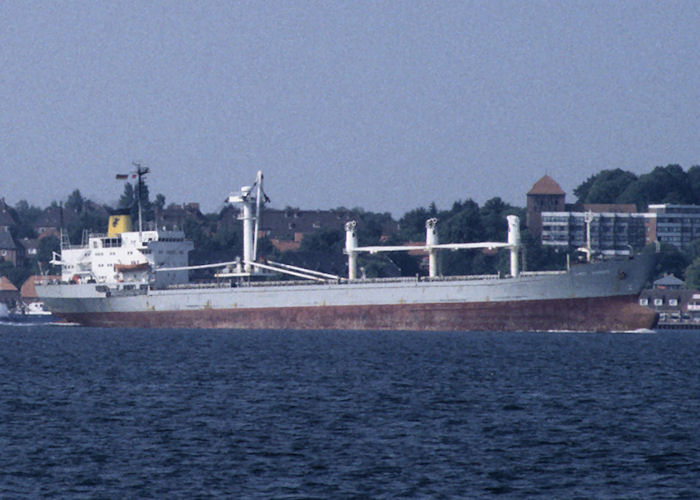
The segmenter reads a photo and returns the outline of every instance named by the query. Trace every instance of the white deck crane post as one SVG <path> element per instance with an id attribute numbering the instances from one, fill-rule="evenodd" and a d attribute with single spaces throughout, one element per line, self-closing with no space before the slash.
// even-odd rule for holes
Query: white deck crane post
<path id="1" fill-rule="evenodd" d="M 511 253 L 511 274 L 514 278 L 520 275 L 519 266 L 519 252 L 521 241 L 520 237 L 519 220 L 518 216 L 508 216 L 508 242 L 500 242 L 450 243 L 440 245 L 437 228 L 438 220 L 433 218 L 426 220 L 426 244 L 414 245 L 384 246 L 367 246 L 361 247 L 357 245 L 356 227 L 354 222 L 346 224 L 346 243 L 345 252 L 349 257 L 349 279 L 356 279 L 356 257 L 358 253 L 363 252 L 374 254 L 382 252 L 411 251 L 427 252 L 429 257 L 429 278 L 436 278 L 440 273 L 440 266 L 439 251 L 444 250 L 459 250 L 508 248 Z"/>
<path id="2" fill-rule="evenodd" d="M 253 264 L 256 260 L 257 242 L 257 232 L 259 224 L 261 205 L 269 200 L 262 188 L 262 182 L 263 176 L 261 170 L 257 174 L 256 183 L 252 186 L 243 186 L 240 190 L 240 194 L 230 195 L 227 199 L 227 203 L 238 203 L 242 205 L 243 209 L 240 218 L 243 222 L 243 254 L 244 272 L 251 273 L 253 269 Z M 253 190 L 257 185 L 257 189 L 254 194 Z"/>
<path id="3" fill-rule="evenodd" d="M 438 219 L 436 218 L 431 218 L 426 221 L 426 245 L 429 255 L 429 277 L 433 278 L 438 276 L 438 249 L 434 247 L 439 244 L 437 227 Z"/>
<path id="4" fill-rule="evenodd" d="M 345 224 L 346 237 L 345 252 L 348 256 L 348 279 L 353 280 L 357 279 L 357 253 L 355 249 L 357 248 L 358 244 L 356 228 L 356 221 L 350 221 Z"/>
<path id="5" fill-rule="evenodd" d="M 507 216 L 508 226 L 508 241 L 510 252 L 510 261 L 511 277 L 517 277 L 520 275 L 519 266 L 519 251 L 521 242 L 520 231 L 520 220 L 518 216 L 512 215 Z"/>

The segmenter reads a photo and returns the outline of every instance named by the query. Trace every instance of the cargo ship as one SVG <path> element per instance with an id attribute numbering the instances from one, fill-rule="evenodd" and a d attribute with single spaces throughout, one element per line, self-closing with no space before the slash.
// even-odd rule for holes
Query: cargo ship
<path id="1" fill-rule="evenodd" d="M 243 256 L 231 262 L 189 267 L 188 252 L 194 247 L 181 230 L 143 230 L 140 216 L 138 230 L 133 230 L 130 216 L 122 212 L 110 215 L 108 233 L 91 235 L 81 246 L 63 245 L 53 262 L 62 268 L 61 279 L 46 280 L 36 285 L 38 295 L 55 316 L 71 323 L 99 327 L 164 328 L 209 328 L 281 330 L 540 331 L 629 331 L 654 328 L 658 317 L 655 312 L 638 304 L 638 296 L 652 272 L 655 255 L 641 255 L 573 265 L 561 271 L 527 272 L 520 271 L 520 224 L 518 216 L 508 216 L 508 237 L 506 242 L 461 243 L 439 243 L 437 219 L 426 220 L 426 244 L 407 246 L 358 246 L 355 222 L 347 222 L 345 249 L 348 261 L 348 275 L 343 277 L 283 264 L 256 260 L 259 220 L 267 197 L 262 188 L 263 175 L 259 171 L 255 183 L 228 197 L 227 202 L 242 205 Z M 502 275 L 440 276 L 439 255 L 442 250 L 485 249 L 510 251 L 510 273 Z M 358 254 L 417 250 L 428 254 L 428 276 L 370 279 L 358 275 Z M 205 267 L 219 268 L 212 283 L 191 283 L 188 271 Z M 139 183 L 144 172 L 138 167 Z"/>

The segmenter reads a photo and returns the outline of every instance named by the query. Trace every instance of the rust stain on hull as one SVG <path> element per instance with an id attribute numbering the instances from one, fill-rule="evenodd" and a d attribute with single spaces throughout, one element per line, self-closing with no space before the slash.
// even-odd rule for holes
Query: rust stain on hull
<path id="1" fill-rule="evenodd" d="M 87 326 L 108 327 L 264 329 L 283 330 L 372 330 L 451 331 L 536 331 L 559 330 L 582 331 L 625 331 L 655 327 L 658 315 L 650 309 L 638 305 L 636 295 L 599 298 L 588 298 L 502 302 L 373 305 L 347 306 L 283 307 L 252 309 L 209 309 L 178 311 L 156 311 L 58 314 L 65 320 Z"/>

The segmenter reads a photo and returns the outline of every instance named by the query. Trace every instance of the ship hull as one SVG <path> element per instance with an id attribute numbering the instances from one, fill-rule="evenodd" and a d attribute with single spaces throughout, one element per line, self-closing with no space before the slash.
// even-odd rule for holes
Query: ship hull
<path id="1" fill-rule="evenodd" d="M 329 330 L 524 331 L 626 331 L 655 327 L 657 315 L 653 310 L 638 305 L 637 298 L 649 274 L 654 259 L 648 256 L 574 267 L 568 272 L 528 273 L 515 278 L 450 278 L 434 280 L 373 280 L 345 283 L 218 286 L 209 288 L 185 287 L 165 290 L 123 291 L 105 291 L 105 286 L 84 284 L 77 285 L 63 284 L 38 286 L 37 291 L 54 314 L 72 323 L 102 327 L 145 327 L 301 330 Z"/>
<path id="2" fill-rule="evenodd" d="M 449 331 L 625 331 L 652 328 L 656 325 L 656 314 L 651 310 L 638 305 L 635 295 L 614 297 L 504 302 L 344 306 L 285 307 L 249 309 L 210 309 L 179 311 L 81 312 L 59 314 L 67 321 L 88 326 L 107 327 L 159 328 L 163 327 L 184 328 L 269 329 L 278 330 L 398 330 Z"/>

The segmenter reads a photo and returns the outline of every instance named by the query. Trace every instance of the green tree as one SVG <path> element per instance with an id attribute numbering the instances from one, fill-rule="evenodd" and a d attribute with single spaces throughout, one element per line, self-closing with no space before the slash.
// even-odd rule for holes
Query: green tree
<path id="1" fill-rule="evenodd" d="M 162 212 L 165 206 L 166 200 L 165 196 L 163 194 L 159 193 L 160 194 L 157 194 L 155 199 L 153 203 L 154 207 L 159 211 L 157 212 Z"/>
<path id="2" fill-rule="evenodd" d="M 693 204 L 700 204 L 700 165 L 696 165 L 687 170 L 687 175 L 688 181 L 692 192 Z"/>
<path id="3" fill-rule="evenodd" d="M 234 251 L 236 255 L 242 255 L 242 231 L 240 227 L 241 226 L 235 227 L 227 225 L 218 228 L 211 237 L 212 244 L 215 248 L 223 250 L 228 249 Z"/>
<path id="4" fill-rule="evenodd" d="M 684 271 L 685 282 L 687 287 L 693 289 L 700 289 L 700 258 L 695 258 L 691 263 Z"/>
<path id="5" fill-rule="evenodd" d="M 25 200 L 21 200 L 15 205 L 15 209 L 18 219 L 18 225 L 15 229 L 13 236 L 17 238 L 36 238 L 36 233 L 34 229 L 34 225 L 43 212 L 42 209 L 31 205 Z"/>
<path id="6" fill-rule="evenodd" d="M 450 212 L 440 213 L 438 226 L 439 234 L 439 238 L 441 242 L 475 242 L 484 241 L 485 233 L 481 218 L 481 213 L 478 204 L 472 200 L 470 199 L 463 202 L 455 202 Z"/>
<path id="7" fill-rule="evenodd" d="M 700 238 L 693 241 L 682 250 L 688 262 L 691 262 L 700 256 Z"/>
<path id="8" fill-rule="evenodd" d="M 185 237 L 193 242 L 195 248 L 201 250 L 214 250 L 211 245 L 211 240 L 210 235 L 205 225 L 203 225 L 198 221 L 191 217 L 186 217 L 183 226 L 183 230 Z"/>
<path id="9" fill-rule="evenodd" d="M 380 244 L 380 240 L 383 233 L 383 227 L 384 223 L 391 221 L 391 217 L 388 213 L 382 214 L 361 211 L 358 215 L 358 219 L 357 232 L 360 245 L 367 246 Z"/>
<path id="10" fill-rule="evenodd" d="M 22 285 L 31 274 L 30 268 L 22 267 L 15 267 L 10 261 L 0 262 L 0 275 L 5 277 L 19 290 Z"/>
<path id="11" fill-rule="evenodd" d="M 438 211 L 434 203 L 427 208 L 418 208 L 410 211 L 403 215 L 399 221 L 399 238 L 403 241 L 425 241 L 426 233 L 425 225 L 427 220 L 438 216 Z"/>
<path id="12" fill-rule="evenodd" d="M 65 207 L 74 210 L 77 214 L 82 212 L 85 200 L 83 198 L 79 190 L 75 189 L 69 196 L 65 204 Z"/>
<path id="13" fill-rule="evenodd" d="M 131 210 L 131 215 L 134 222 L 137 223 L 138 219 L 138 188 L 127 182 L 125 184 L 123 193 L 118 202 L 119 208 L 127 208 Z M 154 216 L 153 207 L 149 197 L 149 190 L 147 184 L 142 181 L 141 186 L 141 199 L 142 215 L 144 221 L 153 220 Z"/>
<path id="14" fill-rule="evenodd" d="M 660 243 L 653 275 L 655 278 L 667 274 L 672 274 L 682 279 L 686 269 L 691 262 L 688 256 L 681 251 L 674 245 L 666 243 Z M 646 252 L 656 252 L 656 244 L 650 244 L 643 250 Z"/>
<path id="15" fill-rule="evenodd" d="M 612 203 L 616 203 L 621 194 L 633 183 L 637 180 L 637 176 L 630 172 L 618 168 L 614 170 L 604 170 L 598 174 L 584 201 L 586 203 L 601 203 L 605 204 Z"/>
<path id="16" fill-rule="evenodd" d="M 629 185 L 618 198 L 618 203 L 635 203 L 640 211 L 645 211 L 649 204 L 660 203 L 688 204 L 693 203 L 693 189 L 687 175 L 679 165 L 669 165 L 665 167 L 655 167 L 651 173 L 640 176 L 637 181 Z"/>
<path id="17" fill-rule="evenodd" d="M 579 203 L 583 203 L 587 197 L 590 190 L 594 184 L 597 178 L 598 174 L 590 176 L 582 183 L 573 190 L 574 195 L 577 197 Z"/>
<path id="18" fill-rule="evenodd" d="M 391 260 L 398 270 L 401 276 L 414 276 L 421 274 L 420 263 L 421 258 L 416 256 L 411 255 L 407 252 L 392 252 L 386 254 L 386 257 Z"/>
<path id="19" fill-rule="evenodd" d="M 514 207 L 504 202 L 498 197 L 488 200 L 480 210 L 481 221 L 481 225 L 484 229 L 484 233 L 485 241 L 506 241 L 508 232 L 507 215 L 518 215 L 523 226 L 525 222 L 525 213 L 523 209 Z"/>
<path id="20" fill-rule="evenodd" d="M 51 274 L 58 274 L 58 266 L 51 265 L 50 262 L 53 258 L 53 252 L 60 253 L 60 241 L 54 236 L 48 236 L 39 240 L 36 259 L 41 265 L 43 270 L 47 271 Z"/>
<path id="21" fill-rule="evenodd" d="M 135 196 L 134 189 L 131 183 L 127 182 L 126 181 L 123 192 L 118 202 L 118 208 L 131 208 L 135 203 Z"/>
<path id="22" fill-rule="evenodd" d="M 51 235 L 45 237 L 40 240 L 38 245 L 37 252 L 37 260 L 43 263 L 47 263 L 53 259 L 53 252 L 60 253 L 60 242 L 57 237 Z"/>
<path id="23" fill-rule="evenodd" d="M 278 260 L 280 256 L 278 251 L 268 237 L 258 238 L 257 247 L 257 258 L 261 258 L 269 260 Z"/>
<path id="24" fill-rule="evenodd" d="M 523 269 L 530 271 L 553 270 L 559 270 L 564 269 L 566 265 L 568 252 L 560 250 L 551 246 L 542 245 L 541 240 L 535 237 L 528 231 L 521 232 L 521 244 L 524 260 Z"/>
<path id="25" fill-rule="evenodd" d="M 342 254 L 345 242 L 345 234 L 342 230 L 322 228 L 304 236 L 301 242 L 299 250 L 303 252 L 315 252 L 336 254 L 338 253 Z"/>
<path id="26" fill-rule="evenodd" d="M 363 254 L 358 260 L 358 266 L 367 278 L 374 278 L 395 277 L 400 275 L 400 270 L 387 254 L 381 254 L 371 255 Z"/>
<path id="27" fill-rule="evenodd" d="M 108 207 L 100 206 L 86 199 L 81 216 L 83 227 L 91 232 L 100 233 L 104 232 L 108 222 L 108 215 L 109 209 Z"/>

